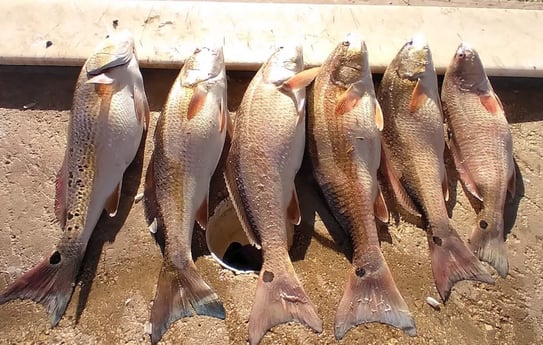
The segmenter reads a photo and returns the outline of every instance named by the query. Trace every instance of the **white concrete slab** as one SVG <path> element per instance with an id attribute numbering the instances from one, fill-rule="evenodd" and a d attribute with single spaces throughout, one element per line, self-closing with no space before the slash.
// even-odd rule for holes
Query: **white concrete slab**
<path id="1" fill-rule="evenodd" d="M 543 11 L 531 10 L 388 6 L 301 4 L 284 3 L 278 4 L 262 3 L 166 1 L 105 1 L 19 0 L 0 2 L 0 9 L 3 19 L 0 23 L 0 64 L 63 65 L 81 65 L 116 19 L 120 28 L 127 28 L 133 32 L 138 42 L 138 56 L 143 67 L 177 68 L 197 44 L 205 40 L 224 40 L 226 62 L 229 69 L 255 70 L 269 55 L 276 43 L 285 40 L 302 40 L 307 65 L 319 65 L 334 46 L 349 31 L 359 31 L 366 39 L 374 72 L 382 72 L 402 45 L 414 33 L 423 32 L 430 43 L 438 73 L 443 73 L 462 37 L 477 48 L 490 75 L 543 77 Z M 48 40 L 53 44 L 45 47 Z"/>

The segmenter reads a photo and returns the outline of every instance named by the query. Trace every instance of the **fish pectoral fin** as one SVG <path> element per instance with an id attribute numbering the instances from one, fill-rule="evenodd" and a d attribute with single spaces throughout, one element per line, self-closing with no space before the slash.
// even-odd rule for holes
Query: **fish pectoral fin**
<path id="1" fill-rule="evenodd" d="M 459 175 L 460 180 L 462 181 L 467 191 L 476 198 L 481 201 L 483 200 L 476 184 L 472 178 L 470 173 L 466 166 L 463 164 L 463 160 L 453 135 L 448 141 L 452 156 L 455 163 L 456 169 Z"/>
<path id="2" fill-rule="evenodd" d="M 110 196 L 108 198 L 106 201 L 104 208 L 108 213 L 109 217 L 114 217 L 117 213 L 120 197 L 121 196 L 122 178 L 121 180 Z"/>
<path id="3" fill-rule="evenodd" d="M 56 179 L 55 204 L 55 215 L 62 228 L 64 228 L 66 221 L 66 215 L 67 181 L 66 179 L 67 175 L 67 170 L 66 157 L 64 160 L 57 174 Z"/>
<path id="4" fill-rule="evenodd" d="M 290 200 L 289 204 L 287 208 L 287 217 L 289 221 L 293 224 L 298 225 L 301 223 L 301 212 L 299 207 L 299 203 L 296 191 L 297 190 L 293 189 L 292 196 Z"/>
<path id="5" fill-rule="evenodd" d="M 105 70 L 124 65 L 130 61 L 133 56 L 133 51 L 130 47 L 130 45 L 124 44 L 119 45 L 108 45 L 105 50 L 99 52 L 90 57 L 85 67 L 87 72 L 88 73 L 93 75 L 101 73 Z"/>
<path id="6" fill-rule="evenodd" d="M 487 111 L 493 114 L 497 114 L 500 109 L 503 113 L 503 106 L 501 102 L 495 93 L 491 90 L 488 93 L 479 95 L 479 99 L 481 103 L 485 108 Z"/>
<path id="7" fill-rule="evenodd" d="M 108 76 L 107 73 L 102 73 L 92 77 L 85 82 L 87 84 L 104 84 L 108 85 L 113 84 L 114 80 L 114 79 Z"/>
<path id="8" fill-rule="evenodd" d="M 378 193 L 374 203 L 374 212 L 376 217 L 383 222 L 386 223 L 389 221 L 389 212 L 380 187 L 378 187 Z"/>
<path id="9" fill-rule="evenodd" d="M 450 197 L 449 193 L 448 180 L 446 172 L 442 180 L 442 188 L 445 201 L 448 202 Z"/>
<path id="10" fill-rule="evenodd" d="M 288 93 L 296 91 L 302 89 L 306 88 L 315 78 L 320 71 L 320 67 L 309 68 L 298 73 L 286 81 L 280 86 L 282 90 Z"/>
<path id="11" fill-rule="evenodd" d="M 219 107 L 220 107 L 219 118 L 219 132 L 222 133 L 226 130 L 229 124 L 228 121 L 228 110 L 224 101 L 221 101 Z"/>
<path id="12" fill-rule="evenodd" d="M 382 131 L 384 127 L 384 118 L 381 106 L 377 100 L 375 100 L 375 121 L 376 125 L 380 132 L 381 131 Z"/>
<path id="13" fill-rule="evenodd" d="M 348 89 L 339 96 L 336 103 L 335 111 L 335 115 L 339 116 L 349 112 L 357 106 L 360 101 L 361 97 L 360 93 L 356 89 L 352 84 Z"/>
<path id="14" fill-rule="evenodd" d="M 396 173 L 390 162 L 389 162 L 383 149 L 381 153 L 381 170 L 387 178 L 394 194 L 397 202 L 401 207 L 412 215 L 418 218 L 421 217 L 421 213 L 420 213 L 412 200 L 403 186 L 400 180 L 400 175 Z M 381 146 L 384 148 L 384 145 Z"/>
<path id="15" fill-rule="evenodd" d="M 195 218 L 200 227 L 205 230 L 207 226 L 208 218 L 208 196 L 206 196 L 202 203 L 196 212 L 196 214 Z"/>
<path id="16" fill-rule="evenodd" d="M 409 105 L 409 109 L 411 113 L 415 112 L 423 106 L 426 101 L 428 97 L 423 88 L 422 83 L 419 78 L 417 82 L 415 87 L 412 93 L 411 99 Z"/>
<path id="17" fill-rule="evenodd" d="M 237 113 L 228 111 L 227 118 L 227 132 L 231 139 L 233 137 L 235 125 L 235 118 L 236 114 Z"/>
<path id="18" fill-rule="evenodd" d="M 187 113 L 187 119 L 189 120 L 193 118 L 200 112 L 204 105 L 208 94 L 207 92 L 198 87 L 195 87 L 193 91 L 193 95 L 189 103 Z"/>
<path id="19" fill-rule="evenodd" d="M 150 118 L 150 111 L 147 99 L 145 93 L 136 86 L 134 86 L 134 97 L 135 109 L 138 121 L 143 127 L 147 131 L 149 126 Z"/>

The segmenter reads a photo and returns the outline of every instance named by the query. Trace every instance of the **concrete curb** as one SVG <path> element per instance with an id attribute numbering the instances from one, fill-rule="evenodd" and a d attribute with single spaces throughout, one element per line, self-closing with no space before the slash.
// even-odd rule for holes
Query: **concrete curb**
<path id="1" fill-rule="evenodd" d="M 388 6 L 253 3 L 170 1 L 105 1 L 19 0 L 0 2 L 0 11 L 6 19 L 0 22 L 3 38 L 0 42 L 0 64 L 19 65 L 60 65 L 79 66 L 93 52 L 98 41 L 103 38 L 116 19 L 119 28 L 131 30 L 135 34 L 139 60 L 142 67 L 163 68 L 178 68 L 198 43 L 210 40 L 224 40 L 227 68 L 238 70 L 255 70 L 269 55 L 275 45 L 286 40 L 303 41 L 306 65 L 319 65 L 348 31 L 359 31 L 366 40 L 373 72 L 381 73 L 403 44 L 414 33 L 422 32 L 427 38 L 433 53 L 436 69 L 442 74 L 450 61 L 461 38 L 471 43 L 479 52 L 489 75 L 502 76 L 543 77 L 543 30 L 539 30 L 543 19 L 543 11 L 529 10 Z"/>

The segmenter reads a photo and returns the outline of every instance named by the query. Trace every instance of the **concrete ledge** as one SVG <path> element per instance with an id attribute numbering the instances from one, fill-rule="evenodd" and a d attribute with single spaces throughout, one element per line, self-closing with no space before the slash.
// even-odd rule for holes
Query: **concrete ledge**
<path id="1" fill-rule="evenodd" d="M 81 65 L 112 25 L 113 20 L 118 20 L 119 28 L 131 29 L 137 40 L 138 56 L 142 67 L 177 68 L 198 43 L 211 39 L 215 40 L 224 38 L 227 68 L 239 70 L 255 70 L 269 55 L 275 44 L 287 40 L 301 40 L 304 45 L 305 60 L 307 65 L 319 65 L 346 32 L 359 31 L 367 41 L 373 72 L 382 72 L 403 44 L 413 33 L 420 32 L 425 34 L 430 44 L 438 72 L 443 74 L 461 38 L 472 44 L 479 52 L 490 75 L 503 76 L 543 77 L 543 31 L 540 27 L 543 20 L 543 11 L 529 10 L 389 6 L 247 3 L 224 2 L 158 1 L 64 1 L 60 0 L 40 1 L 0 1 L 0 12 L 4 18 L 0 23 L 0 30 L 3 38 L 0 42 L 0 64 L 31 65 Z M 48 48 L 46 41 L 52 41 Z"/>

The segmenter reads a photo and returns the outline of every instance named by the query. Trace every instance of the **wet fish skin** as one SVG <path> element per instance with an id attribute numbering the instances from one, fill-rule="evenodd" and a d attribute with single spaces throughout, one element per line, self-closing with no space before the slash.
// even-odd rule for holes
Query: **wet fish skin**
<path id="1" fill-rule="evenodd" d="M 304 323 L 318 332 L 322 332 L 322 323 L 296 275 L 288 254 L 287 243 L 287 223 L 296 224 L 300 223 L 300 213 L 293 180 L 301 164 L 305 140 L 305 88 L 315 76 L 307 76 L 312 73 L 303 71 L 302 47 L 284 46 L 277 49 L 260 69 L 250 83 L 237 112 L 231 147 L 226 161 L 225 179 L 228 190 L 244 229 L 254 245 L 262 245 L 263 255 L 263 265 L 258 279 L 254 302 L 249 320 L 249 344 L 257 344 L 268 330 L 278 324 L 294 320 Z"/>
<path id="2" fill-rule="evenodd" d="M 508 189 L 514 195 L 515 177 L 515 170 L 512 152 L 512 136 L 500 100 L 495 93 L 487 76 L 477 51 L 463 42 L 458 48 L 445 74 L 442 90 L 442 99 L 445 116 L 450 134 L 449 143 L 461 180 L 468 191 L 483 202 L 483 207 L 477 215 L 475 224 L 468 243 L 480 259 L 491 264 L 502 277 L 506 277 L 508 270 L 507 248 L 505 244 L 503 211 Z"/>
<path id="3" fill-rule="evenodd" d="M 443 132 L 443 120 L 437 85 L 437 79 L 429 48 L 423 38 L 417 37 L 405 44 L 386 70 L 378 91 L 378 100 L 382 107 L 384 116 L 383 147 L 385 164 L 384 169 L 395 192 L 396 200 L 409 199 L 402 204 L 412 204 L 423 217 L 431 256 L 432 269 L 437 290 L 444 301 L 449 297 L 452 287 L 459 280 L 476 280 L 493 284 L 493 279 L 460 238 L 449 222 L 445 202 L 445 198 L 448 192 L 446 174 L 443 156 L 445 144 Z"/>
<path id="4" fill-rule="evenodd" d="M 191 245 L 193 229 L 195 221 L 205 228 L 207 220 L 209 184 L 217 165 L 224 145 L 228 112 L 226 101 L 226 75 L 222 48 L 202 46 L 196 49 L 190 58 L 186 61 L 170 91 L 163 111 L 158 121 L 154 138 L 155 148 L 147 171 L 144 198 L 145 211 L 148 223 L 152 224 L 156 218 L 159 225 L 157 235 L 163 239 L 163 251 L 164 257 L 150 319 L 152 326 L 151 343 L 156 344 L 167 330 L 170 324 L 181 318 L 198 314 L 224 319 L 225 313 L 223 305 L 218 296 L 207 284 L 199 274 L 192 259 Z"/>
<path id="5" fill-rule="evenodd" d="M 380 134 L 383 124 L 382 114 L 375 95 L 366 46 L 358 35 L 348 35 L 335 49 L 323 64 L 314 84 L 308 103 L 308 145 L 316 179 L 320 186 L 335 217 L 351 237 L 354 249 L 353 260 L 345 290 L 337 311 L 335 321 L 335 335 L 339 341 L 351 327 L 368 322 L 382 322 L 404 330 L 411 335 L 416 335 L 415 324 L 409 312 L 408 307 L 396 286 L 387 264 L 380 250 L 375 220 L 374 207 L 382 217 L 388 218 L 388 212 L 382 198 L 377 179 L 381 151 Z"/>
<path id="6" fill-rule="evenodd" d="M 53 253 L 43 261 L 17 279 L 0 294 L 0 304 L 13 299 L 31 299 L 44 305 L 49 313 L 52 327 L 57 325 L 65 310 L 72 294 L 79 269 L 88 241 L 104 208 L 112 217 L 116 214 L 124 172 L 137 153 L 144 129 L 148 121 L 149 111 L 142 78 L 135 55 L 133 38 L 128 31 L 114 32 L 99 45 L 95 54 L 90 57 L 84 65 L 77 81 L 69 123 L 67 146 L 63 164 L 57 176 L 55 206 L 55 213 L 64 233 Z M 87 73 L 91 64 L 93 73 Z M 109 64 L 108 69 L 99 64 Z"/>

